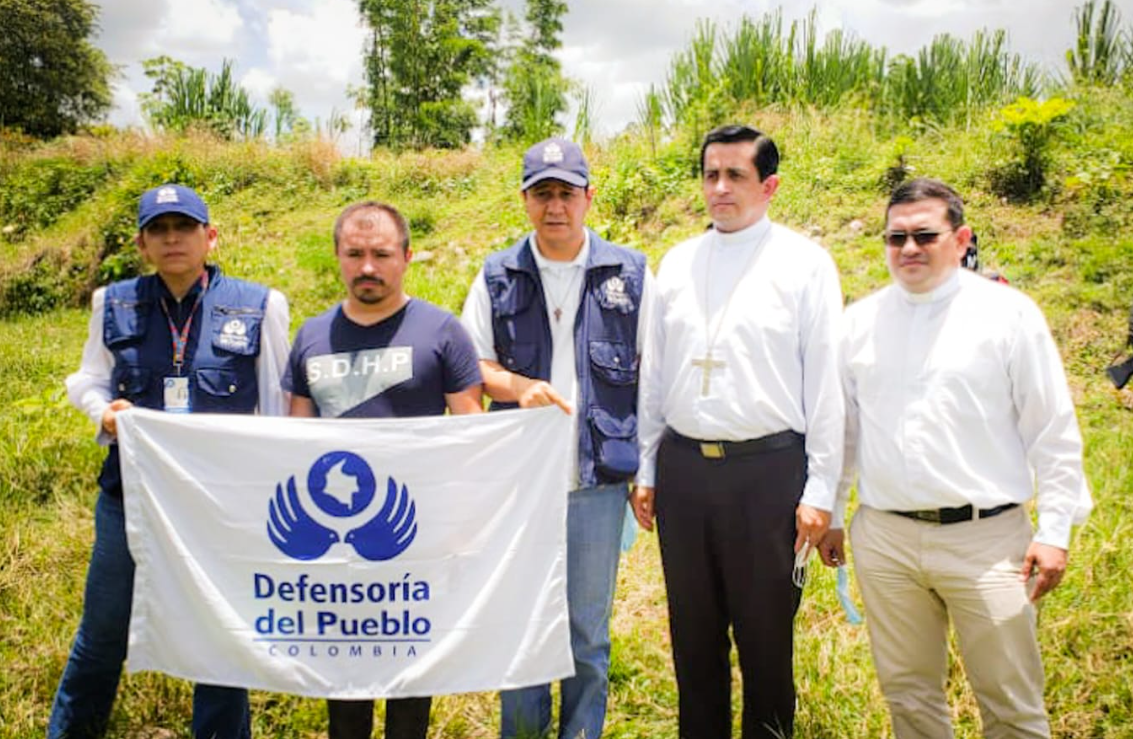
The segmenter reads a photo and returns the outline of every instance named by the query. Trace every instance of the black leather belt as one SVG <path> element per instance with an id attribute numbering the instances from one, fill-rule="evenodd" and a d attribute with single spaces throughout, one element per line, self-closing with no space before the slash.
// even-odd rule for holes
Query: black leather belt
<path id="1" fill-rule="evenodd" d="M 788 430 L 751 440 L 739 441 L 704 441 L 683 436 L 672 429 L 667 428 L 665 433 L 667 437 L 680 444 L 695 449 L 706 459 L 724 459 L 730 456 L 746 456 L 804 446 L 805 436 L 792 430 Z"/>
<path id="2" fill-rule="evenodd" d="M 915 520 L 941 524 L 950 524 L 964 522 L 976 519 L 990 518 L 1007 511 L 1019 507 L 1019 503 L 1010 503 L 987 509 L 975 509 L 969 504 L 962 507 L 912 511 L 887 511 L 891 513 Z"/>

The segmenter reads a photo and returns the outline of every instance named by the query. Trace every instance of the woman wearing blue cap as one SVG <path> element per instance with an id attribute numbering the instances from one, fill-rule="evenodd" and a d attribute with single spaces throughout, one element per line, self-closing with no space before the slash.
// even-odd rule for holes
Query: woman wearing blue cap
<path id="1" fill-rule="evenodd" d="M 278 291 L 225 276 L 205 259 L 217 243 L 217 229 L 210 224 L 207 206 L 191 188 L 170 184 L 144 192 L 139 205 L 137 244 L 144 259 L 156 269 L 154 274 L 116 282 L 93 293 L 91 318 L 80 369 L 65 380 L 70 401 L 96 423 L 98 441 L 109 449 L 98 479 L 100 490 L 95 512 L 95 542 L 87 575 L 82 619 L 54 700 L 47 737 L 101 737 L 107 727 L 126 654 L 135 567 L 127 546 L 116 431 L 116 413 L 134 406 L 169 412 L 213 412 L 285 415 L 284 397 L 279 381 L 288 353 L 288 304 Z M 250 736 L 248 697 L 245 689 L 198 684 L 194 691 L 193 734 L 197 737 L 241 739 Z"/>

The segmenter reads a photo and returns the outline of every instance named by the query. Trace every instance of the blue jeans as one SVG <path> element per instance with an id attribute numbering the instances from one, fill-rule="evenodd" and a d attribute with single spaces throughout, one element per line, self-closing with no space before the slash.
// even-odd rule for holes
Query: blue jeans
<path id="1" fill-rule="evenodd" d="M 95 542 L 86 581 L 82 619 L 55 697 L 47 733 L 49 739 L 100 737 L 106 730 L 126 655 L 134 576 L 134 563 L 127 547 L 123 501 L 100 492 L 95 511 Z M 192 731 L 197 739 L 247 739 L 250 735 L 250 716 L 246 689 L 197 684 L 194 691 Z"/>
<path id="2" fill-rule="evenodd" d="M 609 624 L 612 611 L 628 485 L 621 483 L 574 490 L 569 495 L 567 525 L 567 597 L 575 675 L 561 682 L 560 739 L 597 739 L 601 735 L 606 711 L 610 649 Z M 501 736 L 505 739 L 548 736 L 551 731 L 551 686 L 546 684 L 501 692 Z"/>

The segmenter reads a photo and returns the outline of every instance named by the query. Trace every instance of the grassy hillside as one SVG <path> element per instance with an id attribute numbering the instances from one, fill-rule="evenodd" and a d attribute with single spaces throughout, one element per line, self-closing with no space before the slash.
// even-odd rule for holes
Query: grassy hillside
<path id="1" fill-rule="evenodd" d="M 366 161 L 341 159 L 328 145 L 310 143 L 281 148 L 206 140 L 118 136 L 62 140 L 49 144 L 0 143 L 0 553 L 0 739 L 41 736 L 80 611 L 99 455 L 89 423 L 63 398 L 62 381 L 78 364 L 88 316 L 83 304 L 93 287 L 139 268 L 130 241 L 136 198 L 147 187 L 172 179 L 197 187 L 210 203 L 222 238 L 216 260 L 230 273 L 271 284 L 292 301 L 292 328 L 341 297 L 329 232 L 340 208 L 362 197 L 389 200 L 410 218 L 417 261 L 410 269 L 409 292 L 457 312 L 484 255 L 509 243 L 527 229 L 518 194 L 520 149 L 377 155 Z M 887 281 L 880 240 L 887 184 L 902 173 L 940 176 L 964 193 L 986 265 L 1001 271 L 1045 309 L 1066 363 L 1086 440 L 1086 466 L 1098 508 L 1088 523 L 1076 531 L 1067 579 L 1043 604 L 1040 619 L 1049 706 L 1057 737 L 1133 738 L 1133 558 L 1124 542 L 1133 520 L 1133 391 L 1115 392 L 1100 373 L 1124 338 L 1124 321 L 1133 298 L 1133 106 L 1122 92 L 1082 92 L 1053 144 L 1045 189 L 1021 203 L 1004 190 L 1003 177 L 1020 158 L 1013 138 L 995 130 L 991 113 L 965 124 L 903 128 L 896 136 L 869 115 L 851 108 L 821 114 L 763 109 L 738 115 L 771 133 L 783 149 L 782 184 L 771 215 L 827 245 L 840 267 L 847 300 L 858 299 Z M 629 133 L 590 151 L 598 193 L 589 222 L 602 234 L 645 251 L 654 265 L 668 248 L 706 225 L 697 179 L 695 142 L 679 132 L 653 147 L 647 136 Z M 881 737 L 889 729 L 862 628 L 847 625 L 834 598 L 832 573 L 815 572 L 798 620 L 799 737 Z M 622 563 L 615 620 L 609 737 L 676 737 L 676 703 L 656 538 L 643 535 Z M 186 736 L 191 697 L 187 684 L 153 674 L 125 678 L 110 731 L 117 737 Z M 261 736 L 316 736 L 326 731 L 322 702 L 258 693 L 254 695 L 254 729 Z M 493 695 L 443 697 L 435 703 L 432 736 L 457 739 L 496 736 L 499 712 Z M 949 680 L 962 738 L 979 736 L 975 703 L 957 666 Z"/>

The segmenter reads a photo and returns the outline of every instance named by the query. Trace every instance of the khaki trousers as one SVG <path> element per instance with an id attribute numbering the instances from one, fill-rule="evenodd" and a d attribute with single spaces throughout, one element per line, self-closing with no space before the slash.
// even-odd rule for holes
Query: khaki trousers
<path id="1" fill-rule="evenodd" d="M 872 652 L 883 693 L 890 707 L 894 732 L 898 739 L 952 739 L 953 733 L 944 687 L 948 669 L 948 621 L 951 616 L 964 665 L 979 706 L 985 735 L 989 739 L 1051 736 L 1043 701 L 1043 672 L 1036 636 L 1036 613 L 1027 596 L 1027 585 L 1017 579 L 1033 531 L 1023 506 L 987 519 L 944 525 L 922 522 L 862 506 L 852 522 L 850 534 L 857 576 L 865 605 Z"/>

